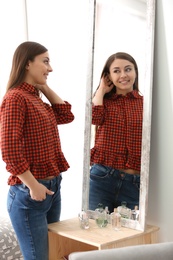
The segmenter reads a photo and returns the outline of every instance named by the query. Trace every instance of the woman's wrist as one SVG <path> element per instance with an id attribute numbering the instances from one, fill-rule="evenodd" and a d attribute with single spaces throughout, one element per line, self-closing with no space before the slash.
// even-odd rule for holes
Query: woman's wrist
<path id="1" fill-rule="evenodd" d="M 103 98 L 105 94 L 103 90 L 104 89 L 99 88 L 98 89 L 95 94 L 93 98 L 92 103 L 95 105 L 103 105 Z"/>

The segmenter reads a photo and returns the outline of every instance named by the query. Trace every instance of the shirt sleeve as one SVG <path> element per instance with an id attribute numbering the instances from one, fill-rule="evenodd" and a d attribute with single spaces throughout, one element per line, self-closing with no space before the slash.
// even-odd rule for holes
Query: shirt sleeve
<path id="1" fill-rule="evenodd" d="M 8 97 L 4 100 L 1 106 L 1 144 L 2 158 L 6 164 L 6 167 L 7 171 L 14 175 L 18 175 L 23 173 L 24 172 L 29 169 L 29 165 L 24 156 L 22 147 L 23 137 L 22 139 L 23 133 L 23 129 L 25 117 L 25 107 L 24 102 L 25 102 L 20 95 L 14 95 L 16 96 L 12 98 Z"/>
<path id="2" fill-rule="evenodd" d="M 65 104 L 54 104 L 53 103 L 52 108 L 54 112 L 55 117 L 58 125 L 61 124 L 66 124 L 72 122 L 74 120 L 74 116 L 71 110 L 71 104 L 70 104 L 66 101 L 65 100 Z"/>
<path id="3" fill-rule="evenodd" d="M 104 106 L 102 105 L 93 105 L 92 108 L 92 123 L 93 125 L 97 125 L 98 126 L 103 124 L 104 120 Z"/>

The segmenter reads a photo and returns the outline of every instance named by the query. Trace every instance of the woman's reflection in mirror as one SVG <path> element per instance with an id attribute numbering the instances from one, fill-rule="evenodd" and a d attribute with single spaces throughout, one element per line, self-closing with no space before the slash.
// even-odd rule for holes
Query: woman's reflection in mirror
<path id="1" fill-rule="evenodd" d="M 94 145 L 91 149 L 90 189 L 89 192 L 89 210 L 95 210 L 100 202 L 105 206 L 108 206 L 109 212 L 113 212 L 113 209 L 121 205 L 122 201 L 126 201 L 128 208 L 134 209 L 135 206 L 139 206 L 140 175 L 141 161 L 142 127 L 143 115 L 143 96 L 140 94 L 138 86 L 138 67 L 134 58 L 127 53 L 119 52 L 110 56 L 107 60 L 103 68 L 100 79 L 99 85 L 94 94 L 92 102 L 92 123 L 95 127 L 95 134 Z"/>

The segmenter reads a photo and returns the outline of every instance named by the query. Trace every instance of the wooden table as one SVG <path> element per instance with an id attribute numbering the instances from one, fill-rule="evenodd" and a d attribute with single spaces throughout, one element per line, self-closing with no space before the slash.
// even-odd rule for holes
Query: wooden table
<path id="1" fill-rule="evenodd" d="M 122 247 L 134 245 L 145 244 L 150 244 L 158 242 L 157 235 L 159 228 L 155 226 L 148 225 L 145 231 L 141 231 L 122 227 L 120 231 L 113 230 L 110 224 L 104 228 L 99 228 L 96 224 L 94 220 L 90 219 L 90 227 L 87 231 L 80 228 L 78 218 L 74 218 L 50 224 L 48 225 L 49 233 L 49 260 L 58 260 L 63 259 L 63 256 L 68 255 L 73 252 L 79 251 L 100 250 L 105 249 Z"/>

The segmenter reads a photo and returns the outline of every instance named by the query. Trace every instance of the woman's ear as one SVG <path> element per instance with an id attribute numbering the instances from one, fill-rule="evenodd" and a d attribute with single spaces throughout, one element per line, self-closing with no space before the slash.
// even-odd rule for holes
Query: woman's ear
<path id="1" fill-rule="evenodd" d="M 112 79 L 110 74 L 108 74 L 109 79 L 112 83 Z"/>
<path id="2" fill-rule="evenodd" d="M 30 70 L 29 69 L 30 62 L 28 61 L 25 67 L 26 70 Z"/>

